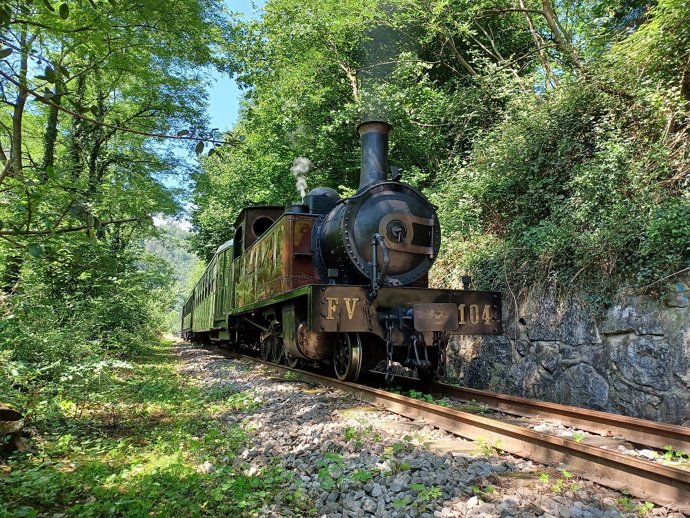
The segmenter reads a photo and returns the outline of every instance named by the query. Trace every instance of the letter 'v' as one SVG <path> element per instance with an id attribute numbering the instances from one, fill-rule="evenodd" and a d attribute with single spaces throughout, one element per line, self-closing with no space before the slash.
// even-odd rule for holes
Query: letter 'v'
<path id="1" fill-rule="evenodd" d="M 349 321 L 350 320 L 354 319 L 353 318 L 356 305 L 359 299 L 357 298 L 344 298 Z"/>

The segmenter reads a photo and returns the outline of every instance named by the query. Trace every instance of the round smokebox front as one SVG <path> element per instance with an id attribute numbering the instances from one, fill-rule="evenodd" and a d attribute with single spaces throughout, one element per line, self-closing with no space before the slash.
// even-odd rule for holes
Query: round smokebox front
<path id="1" fill-rule="evenodd" d="M 364 282 L 371 281 L 372 236 L 377 233 L 383 236 L 391 258 L 385 285 L 392 286 L 410 284 L 427 273 L 434 261 L 440 246 L 440 227 L 433 205 L 414 189 L 408 185 L 396 182 L 381 182 L 372 186 L 344 203 L 324 223 L 321 234 L 322 244 L 328 243 L 331 252 L 339 252 L 321 254 L 328 267 L 349 270 Z M 378 265 L 383 265 L 383 253 L 379 246 L 377 256 Z M 347 265 L 337 259 L 341 252 L 348 258 Z"/>

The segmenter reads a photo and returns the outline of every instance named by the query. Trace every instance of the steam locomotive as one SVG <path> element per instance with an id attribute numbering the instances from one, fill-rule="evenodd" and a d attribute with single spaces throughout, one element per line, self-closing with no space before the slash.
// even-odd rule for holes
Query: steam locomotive
<path id="1" fill-rule="evenodd" d="M 295 366 L 302 362 L 331 365 L 338 380 L 355 381 L 372 369 L 383 372 L 389 383 L 399 371 L 425 381 L 446 376 L 446 348 L 451 334 L 493 335 L 502 333 L 500 293 L 469 290 L 470 278 L 464 278 L 464 289 L 428 289 L 428 273 L 440 249 L 441 233 L 435 206 L 418 190 L 402 181 L 395 167 L 388 178 L 388 138 L 391 126 L 383 121 L 368 121 L 358 125 L 362 152 L 359 189 L 353 197 L 342 199 L 335 190 L 321 186 L 308 193 L 302 204 L 287 206 L 253 206 L 242 209 L 234 225 L 234 238 L 220 246 L 181 311 L 181 336 L 186 339 L 258 347 L 263 359 Z"/>

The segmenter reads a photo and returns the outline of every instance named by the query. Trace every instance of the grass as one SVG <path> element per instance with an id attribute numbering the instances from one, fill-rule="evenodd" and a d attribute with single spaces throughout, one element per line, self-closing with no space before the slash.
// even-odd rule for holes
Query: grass
<path id="1" fill-rule="evenodd" d="M 31 453 L 17 453 L 0 462 L 0 517 L 41 516 L 257 516 L 262 505 L 274 501 L 277 494 L 284 494 L 283 503 L 294 507 L 297 514 L 306 514 L 308 508 L 298 492 L 285 494 L 292 474 L 277 468 L 264 468 L 249 476 L 235 455 L 252 442 L 251 431 L 238 424 L 225 424 L 217 418 L 226 413 L 249 412 L 262 404 L 252 393 L 237 391 L 231 384 L 205 390 L 192 378 L 179 372 L 179 362 L 172 353 L 170 341 L 151 346 L 143 355 L 131 361 L 131 367 L 116 371 L 109 382 L 87 397 L 79 395 L 79 405 L 67 392 L 61 396 L 60 413 L 50 417 L 50 426 L 35 433 Z"/>

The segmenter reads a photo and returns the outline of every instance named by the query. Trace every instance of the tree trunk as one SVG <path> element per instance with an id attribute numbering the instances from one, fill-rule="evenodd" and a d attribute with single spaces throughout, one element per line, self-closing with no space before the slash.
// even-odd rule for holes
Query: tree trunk
<path id="1" fill-rule="evenodd" d="M 580 68 L 581 65 L 579 56 L 576 49 L 575 49 L 569 36 L 563 29 L 558 19 L 557 15 L 553 6 L 549 0 L 542 0 L 543 12 L 548 25 L 553 35 L 557 47 L 564 53 L 568 55 L 575 67 Z"/>
<path id="2" fill-rule="evenodd" d="M 552 87 L 558 84 L 558 81 L 552 70 L 549 60 L 544 48 L 544 42 L 540 34 L 536 30 L 530 16 L 525 7 L 524 0 L 520 0 L 520 5 L 524 12 L 528 27 L 537 48 L 538 54 L 543 67 L 546 79 L 547 82 L 551 82 Z"/>
<path id="3" fill-rule="evenodd" d="M 23 116 L 27 99 L 29 94 L 27 81 L 28 63 L 28 59 L 30 48 L 36 36 L 34 35 L 28 37 L 25 30 L 21 28 L 20 43 L 20 64 L 18 76 L 19 85 L 13 111 L 12 130 L 12 136 L 10 154 L 11 169 L 12 173 L 15 177 L 20 176 L 23 168 L 22 148 L 23 142 L 22 136 L 23 124 Z"/>
<path id="4" fill-rule="evenodd" d="M 80 177 L 83 167 L 82 150 L 83 152 L 83 140 L 85 137 L 84 126 L 85 122 L 77 118 L 73 118 L 73 132 L 70 141 L 69 152 L 69 156 L 71 164 L 72 179 L 76 180 Z M 77 80 L 75 100 L 79 107 L 82 105 L 85 96 L 86 84 L 86 74 L 81 74 Z"/>
<path id="5" fill-rule="evenodd" d="M 44 155 L 42 167 L 45 177 L 45 169 L 54 166 L 55 156 L 55 149 L 58 131 L 57 132 L 59 109 L 55 106 L 50 106 L 44 137 Z M 56 104 L 60 104 L 60 100 L 58 96 L 52 101 Z"/>

